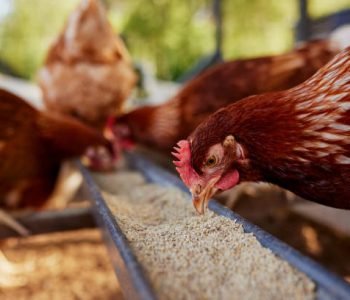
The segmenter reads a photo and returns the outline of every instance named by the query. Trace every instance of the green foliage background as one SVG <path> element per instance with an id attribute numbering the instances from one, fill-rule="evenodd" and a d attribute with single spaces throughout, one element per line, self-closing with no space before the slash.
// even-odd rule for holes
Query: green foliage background
<path id="1" fill-rule="evenodd" d="M 136 61 L 147 60 L 154 64 L 158 77 L 167 80 L 173 80 L 185 72 L 203 56 L 212 52 L 214 48 L 214 22 L 211 12 L 212 0 L 104 0 L 113 27 L 125 37 L 129 50 Z M 298 0 L 222 0 L 224 15 L 224 41 L 223 50 L 225 59 L 282 53 L 293 45 L 293 29 L 298 16 Z M 8 15 L 0 20 L 0 61 L 6 62 L 9 66 L 24 78 L 33 79 L 44 58 L 48 47 L 62 28 L 69 13 L 78 4 L 79 0 L 64 0 L 60 1 L 44 0 L 0 0 L 0 9 L 3 1 L 10 1 L 12 9 Z M 309 9 L 312 16 L 316 17 L 350 7 L 349 0 L 310 0 Z"/>

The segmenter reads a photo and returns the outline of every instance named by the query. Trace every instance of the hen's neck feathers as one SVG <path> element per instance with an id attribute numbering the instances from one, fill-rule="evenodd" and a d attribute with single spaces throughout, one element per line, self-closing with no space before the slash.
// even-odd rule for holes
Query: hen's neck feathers
<path id="1" fill-rule="evenodd" d="M 250 97 L 228 107 L 232 127 L 238 135 L 254 144 L 254 139 L 265 145 L 264 148 L 277 143 L 285 148 L 283 155 L 294 159 L 305 160 L 332 156 L 335 163 L 350 163 L 350 159 L 345 159 L 343 155 L 349 155 L 350 133 L 350 50 L 346 50 L 340 54 L 311 78 L 301 85 L 286 91 Z M 277 149 L 268 149 L 278 154 Z"/>

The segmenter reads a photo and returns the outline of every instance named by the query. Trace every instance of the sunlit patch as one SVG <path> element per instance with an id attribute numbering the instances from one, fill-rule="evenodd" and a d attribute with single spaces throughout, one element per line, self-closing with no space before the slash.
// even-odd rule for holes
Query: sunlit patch
<path id="1" fill-rule="evenodd" d="M 339 164 L 350 164 L 350 158 L 346 156 L 342 155 L 338 155 L 336 158 L 336 162 Z"/>
<path id="2" fill-rule="evenodd" d="M 296 147 L 292 150 L 299 152 L 309 152 L 309 149 L 301 147 Z"/>
<path id="3" fill-rule="evenodd" d="M 327 96 L 327 100 L 329 101 L 333 101 L 335 102 L 340 100 L 349 95 L 347 94 L 349 93 L 338 93 L 340 94 L 331 95 Z"/>
<path id="4" fill-rule="evenodd" d="M 297 115 L 297 119 L 304 120 L 311 115 L 308 113 L 305 114 L 301 114 Z"/>
<path id="5" fill-rule="evenodd" d="M 304 159 L 306 158 L 298 157 L 297 160 L 303 162 L 310 162 L 310 160 Z"/>
<path id="6" fill-rule="evenodd" d="M 335 129 L 342 131 L 350 131 L 350 126 L 348 125 L 336 123 L 332 124 L 330 124 L 329 127 Z"/>
<path id="7" fill-rule="evenodd" d="M 342 65 L 343 63 L 347 62 L 348 58 L 347 56 L 343 56 L 337 63 L 332 66 L 334 67 L 338 67 Z"/>
<path id="8" fill-rule="evenodd" d="M 313 100 L 308 100 L 310 101 L 303 101 L 297 104 L 296 107 L 297 110 L 305 111 L 306 110 L 307 112 L 307 108 L 309 108 L 314 105 L 314 104 Z"/>
<path id="9" fill-rule="evenodd" d="M 343 140 L 343 139 L 347 137 L 345 135 L 335 134 L 327 132 L 324 132 L 320 133 L 320 135 L 324 140 L 337 141 Z"/>
<path id="10" fill-rule="evenodd" d="M 317 157 L 320 158 L 328 156 L 330 153 L 328 152 L 321 151 L 317 151 L 316 154 Z"/>
<path id="11" fill-rule="evenodd" d="M 336 70 L 331 71 L 326 73 L 321 82 L 321 83 L 324 82 L 328 84 L 329 84 L 330 79 L 332 79 L 337 76 L 339 72 L 337 68 Z"/>
<path id="12" fill-rule="evenodd" d="M 0 14 L 0 18 L 1 20 L 12 12 L 14 8 L 14 5 L 11 0 L 2 0 L 1 5 Z"/>
<path id="13" fill-rule="evenodd" d="M 333 87 L 337 87 L 342 86 L 348 83 L 349 83 L 350 79 L 350 77 L 348 76 L 344 76 L 334 82 L 333 85 Z"/>
<path id="14" fill-rule="evenodd" d="M 302 145 L 306 148 L 298 147 L 294 148 L 295 151 L 304 152 L 309 152 L 313 150 L 318 150 L 315 153 L 317 157 L 324 157 L 329 155 L 330 154 L 342 153 L 345 150 L 340 146 L 335 144 L 322 142 L 321 141 L 317 141 L 311 142 L 313 141 L 307 141 Z"/>
<path id="15" fill-rule="evenodd" d="M 350 102 L 343 102 L 345 103 L 341 103 L 339 104 L 341 108 L 343 108 L 345 110 L 350 110 Z"/>
<path id="16" fill-rule="evenodd" d="M 314 98 L 313 97 L 313 102 L 321 102 L 325 99 L 325 95 L 323 94 L 322 94 L 318 96 Z"/>
<path id="17" fill-rule="evenodd" d="M 303 143 L 304 147 L 309 148 L 314 148 L 321 149 L 328 148 L 330 145 L 327 143 L 322 142 L 318 141 L 312 142 L 308 141 L 308 142 Z"/>
<path id="18" fill-rule="evenodd" d="M 316 123 L 314 124 L 308 128 L 312 131 L 316 131 L 322 129 L 326 128 L 325 127 L 325 125 L 323 124 L 318 124 Z"/>
<path id="19" fill-rule="evenodd" d="M 319 241 L 318 235 L 314 228 L 310 227 L 312 226 L 304 225 L 301 230 L 302 235 L 305 241 L 306 246 L 309 252 L 310 252 L 315 255 L 318 255 L 322 253 L 322 247 Z"/>

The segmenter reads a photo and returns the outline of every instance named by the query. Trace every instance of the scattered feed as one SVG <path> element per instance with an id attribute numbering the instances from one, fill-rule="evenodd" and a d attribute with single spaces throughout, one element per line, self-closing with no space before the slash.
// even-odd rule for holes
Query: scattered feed
<path id="1" fill-rule="evenodd" d="M 209 211 L 203 217 L 197 214 L 188 200 L 187 195 L 174 188 L 166 188 L 153 184 L 147 184 L 138 173 L 122 171 L 106 177 L 99 175 L 98 182 L 103 182 L 104 191 L 113 191 L 114 196 L 106 192 L 104 196 L 110 208 L 129 241 L 130 245 L 144 269 L 159 299 L 314 299 L 315 284 L 304 275 L 276 256 L 269 250 L 261 246 L 253 234 L 244 233 L 242 226 L 226 218 Z"/>

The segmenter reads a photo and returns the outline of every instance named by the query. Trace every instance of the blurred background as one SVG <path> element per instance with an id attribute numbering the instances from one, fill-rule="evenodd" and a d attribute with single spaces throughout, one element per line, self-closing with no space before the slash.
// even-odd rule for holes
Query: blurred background
<path id="1" fill-rule="evenodd" d="M 322 37 L 342 22 L 342 11 L 350 16 L 350 0 L 308 0 L 308 15 L 305 15 L 305 1 L 301 0 L 117 0 L 101 0 L 107 9 L 109 21 L 124 40 L 135 64 L 150 72 L 158 80 L 182 83 L 206 67 L 219 61 L 283 53 L 292 48 L 297 42 L 314 37 Z M 27 270 L 13 276 L 14 285 L 5 289 L 0 286 L 0 299 L 123 299 L 111 266 L 99 230 L 89 229 L 81 232 L 38 236 L 20 240 L 11 238 L 1 245 L 7 257 L 14 262 L 30 261 L 34 265 L 29 265 Z M 0 86 L 5 80 L 4 74 L 35 82 L 37 73 L 43 62 L 49 47 L 62 29 L 68 16 L 76 7 L 81 0 L 50 1 L 46 0 L 0 0 Z M 272 195 L 267 195 L 254 212 L 250 209 L 253 203 L 244 198 L 246 205 L 236 209 L 243 215 L 265 229 L 328 267 L 350 281 L 350 262 L 347 257 L 350 250 L 350 234 L 348 222 L 343 224 L 347 234 L 339 233 L 329 227 L 292 213 L 279 210 L 272 204 L 266 206 Z M 339 14 L 329 24 L 325 17 L 335 13 Z M 14 90 L 25 88 L 16 82 Z M 306 25 L 312 21 L 315 25 L 312 30 Z M 330 221 L 339 219 L 339 215 L 334 215 Z M 165 93 L 158 97 L 166 101 Z M 322 210 L 316 216 L 324 216 Z M 29 91 L 23 93 L 29 98 Z M 155 90 L 160 94 L 160 86 Z M 317 18 L 322 21 L 314 23 Z"/>
<path id="2" fill-rule="evenodd" d="M 158 78 L 164 80 L 180 80 L 184 74 L 214 52 L 216 23 L 212 1 L 208 0 L 104 0 L 110 20 L 115 30 L 121 33 L 135 62 L 144 62 L 151 66 Z M 0 0 L 0 71 L 8 73 L 24 78 L 34 80 L 37 70 L 41 65 L 48 47 L 63 26 L 68 15 L 78 4 L 79 0 L 50 1 L 44 0 Z M 222 55 L 225 60 L 229 59 L 282 53 L 294 46 L 295 26 L 299 18 L 299 0 L 293 0 L 225 0 L 221 2 L 222 20 Z M 318 18 L 350 7 L 350 0 L 309 0 L 308 9 L 311 18 Z"/>

